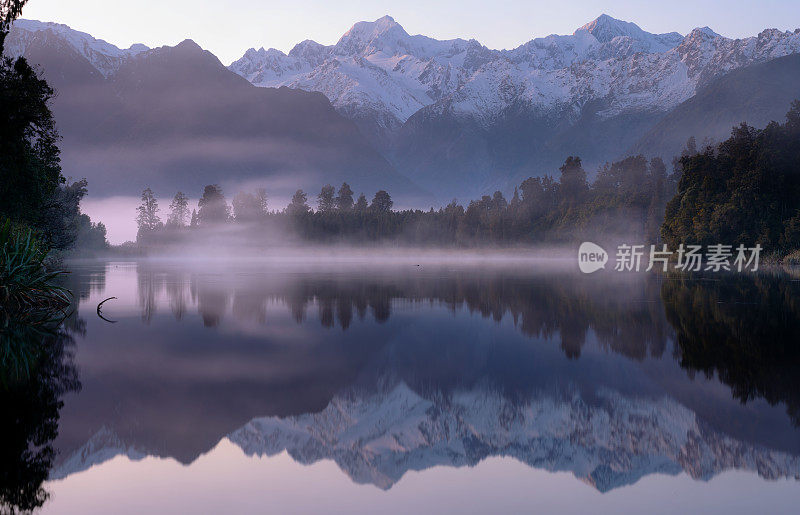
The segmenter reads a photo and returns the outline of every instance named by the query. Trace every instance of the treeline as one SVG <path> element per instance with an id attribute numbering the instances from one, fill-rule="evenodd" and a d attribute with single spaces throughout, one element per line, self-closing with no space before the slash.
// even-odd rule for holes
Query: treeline
<path id="1" fill-rule="evenodd" d="M 316 242 L 374 242 L 384 240 L 407 244 L 461 245 L 535 243 L 545 241 L 566 241 L 599 235 L 635 237 L 642 241 L 657 241 L 665 205 L 675 192 L 676 177 L 668 172 L 661 158 L 648 160 L 642 156 L 632 156 L 617 162 L 608 163 L 599 170 L 595 181 L 590 183 L 579 157 L 569 157 L 560 168 L 558 177 L 533 177 L 521 182 L 509 200 L 499 191 L 463 205 L 454 200 L 445 207 L 426 211 L 415 209 L 393 210 L 394 203 L 390 194 L 382 189 L 369 202 L 363 193 L 357 197 L 346 182 L 337 189 L 326 184 L 316 197 L 316 209 L 312 209 L 306 192 L 298 189 L 285 209 L 269 211 L 266 190 L 237 193 L 229 205 L 219 185 L 206 186 L 197 208 L 190 213 L 186 195 L 180 191 L 173 198 L 165 221 L 160 218 L 158 200 L 149 188 L 143 192 L 137 218 L 139 242 L 148 244 L 170 241 L 175 230 L 194 229 L 222 224 L 271 224 L 286 228 L 306 240 Z"/>
<path id="2" fill-rule="evenodd" d="M 106 229 L 102 223 L 93 224 L 86 215 L 80 214 L 79 203 L 87 192 L 85 180 L 69 183 L 61 172 L 60 151 L 57 145 L 59 137 L 49 104 L 54 92 L 45 80 L 41 79 L 24 58 L 11 59 L 2 55 L 3 41 L 15 16 L 19 13 L 24 2 L 5 2 L 0 37 L 0 222 L 7 220 L 21 230 L 32 229 L 37 238 L 50 249 L 63 252 L 76 244 L 100 248 L 105 247 Z"/>
<path id="3" fill-rule="evenodd" d="M 787 114 L 785 123 L 772 122 L 763 129 L 757 129 L 744 124 L 734 128 L 729 139 L 716 146 L 708 146 L 702 151 L 683 156 L 678 163 L 682 171 L 676 196 L 668 203 L 662 233 L 664 241 L 674 248 L 681 244 L 761 244 L 764 249 L 779 257 L 794 254 L 794 260 L 800 261 L 800 153 L 800 101 L 795 101 Z"/>
<path id="4" fill-rule="evenodd" d="M 268 211 L 267 193 L 263 189 L 237 193 L 230 205 L 217 185 L 206 186 L 196 211 L 189 212 L 187 196 L 178 192 L 171 204 L 166 224 L 161 221 L 157 199 L 149 189 L 144 190 L 138 218 L 140 244 L 171 240 L 176 230 L 224 224 L 270 225 L 285 229 L 307 241 L 360 243 L 383 241 L 419 245 L 525 244 L 613 239 L 643 244 L 664 242 L 673 250 L 680 245 L 761 245 L 767 254 L 800 261 L 800 104 L 795 101 L 784 124 L 773 122 L 761 131 L 743 124 L 733 129 L 729 140 L 699 150 L 691 137 L 682 155 L 674 160 L 670 174 L 662 159 L 633 156 L 602 166 L 591 184 L 579 157 L 568 157 L 555 176 L 530 177 L 517 186 L 509 200 L 499 191 L 463 205 L 456 200 L 437 210 L 394 210 L 391 195 L 381 189 L 369 202 L 363 193 L 357 197 L 346 182 L 337 189 L 326 184 L 316 196 L 316 210 L 310 206 L 308 193 L 298 189 L 285 209 Z"/>

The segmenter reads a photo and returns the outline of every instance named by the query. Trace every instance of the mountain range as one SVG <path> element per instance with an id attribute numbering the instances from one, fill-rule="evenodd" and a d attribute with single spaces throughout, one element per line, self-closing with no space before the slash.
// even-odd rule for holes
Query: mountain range
<path id="1" fill-rule="evenodd" d="M 124 51 L 61 25 L 18 21 L 6 42 L 6 54 L 23 55 L 38 66 L 57 93 L 52 106 L 60 134 L 64 175 L 88 178 L 90 194 L 109 195 L 135 195 L 148 186 L 165 196 L 181 189 L 191 196 L 199 193 L 205 184 L 218 183 L 231 187 L 265 186 L 272 195 L 288 195 L 299 187 L 314 190 L 328 181 L 338 185 L 345 180 L 364 191 L 386 188 L 412 197 L 422 191 L 394 169 L 364 138 L 354 123 L 337 113 L 323 94 L 285 88 L 257 88 L 224 67 L 217 58 L 189 39 L 173 47 L 150 49 L 138 45 Z"/>
<path id="2" fill-rule="evenodd" d="M 290 417 L 257 417 L 226 437 L 250 456 L 273 456 L 286 451 L 298 463 L 309 465 L 322 460 L 333 460 L 354 482 L 389 489 L 409 471 L 423 471 L 438 466 L 475 466 L 488 457 L 511 457 L 531 467 L 554 472 L 566 471 L 603 493 L 629 485 L 650 474 L 687 474 L 694 479 L 707 481 L 727 469 L 752 471 L 766 479 L 800 478 L 800 461 L 797 456 L 752 445 L 717 431 L 684 406 L 671 399 L 630 398 L 613 391 L 601 391 L 589 402 L 576 393 L 563 397 L 544 395 L 519 403 L 485 387 L 426 399 L 402 383 L 371 395 L 352 390 L 336 396 L 323 411 Z M 122 455 L 135 461 L 158 452 L 127 441 L 104 425 L 79 448 L 61 458 L 49 479 L 62 479 Z"/>
<path id="3" fill-rule="evenodd" d="M 747 39 L 727 39 L 706 26 L 684 34 L 650 34 L 634 24 L 603 15 L 569 34 L 537 38 L 510 50 L 492 50 L 475 40 L 440 40 L 409 34 L 391 17 L 357 23 L 332 46 L 304 40 L 286 54 L 276 49 L 251 49 L 225 69 L 264 91 L 282 87 L 270 102 L 241 85 L 235 95 L 224 87 L 206 93 L 237 98 L 252 122 L 237 128 L 238 117 L 225 118 L 228 100 L 219 100 L 220 112 L 201 130 L 191 116 L 206 109 L 193 92 L 214 77 L 224 76 L 222 63 L 192 43 L 152 50 L 138 44 L 123 50 L 61 25 L 21 20 L 16 22 L 5 51 L 11 55 L 25 55 L 38 64 L 60 92 L 55 113 L 65 135 L 65 155 L 70 155 L 73 120 L 58 108 L 86 90 L 71 88 L 58 80 L 79 70 L 133 105 L 129 119 L 119 119 L 126 129 L 110 135 L 126 145 L 143 137 L 138 116 L 149 116 L 148 136 L 160 139 L 162 107 L 182 104 L 187 124 L 173 129 L 208 133 L 209 126 L 234 125 L 235 142 L 216 142 L 227 150 L 214 164 L 229 180 L 265 176 L 296 180 L 296 173 L 287 173 L 286 167 L 318 170 L 304 184 L 335 182 L 346 176 L 365 188 L 384 187 L 399 194 L 443 202 L 457 195 L 463 199 L 497 189 L 508 191 L 526 176 L 553 174 L 567 155 L 580 155 L 590 173 L 604 162 L 635 152 L 669 159 L 680 151 L 688 137 L 719 139 L 734 125 L 744 121 L 759 124 L 783 117 L 792 98 L 800 97 L 800 78 L 792 60 L 778 59 L 800 53 L 800 29 L 788 33 L 771 28 Z M 314 150 L 311 156 L 290 146 L 276 165 L 271 153 L 229 149 L 243 145 L 244 135 L 256 140 L 266 131 L 280 140 L 284 121 L 291 118 L 296 125 L 313 124 L 320 114 L 287 109 L 286 118 L 258 120 L 289 98 L 325 110 L 324 99 L 300 93 L 322 93 L 333 108 L 325 138 L 304 127 L 304 141 Z M 181 157 L 150 167 L 155 175 L 180 175 Z M 768 71 L 777 79 L 754 81 L 763 71 L 731 73 L 774 61 Z M 142 75 L 152 83 L 151 95 L 126 96 L 126 90 L 139 88 Z M 190 57 L 189 48 L 209 61 L 195 69 L 177 64 Z M 326 144 L 348 154 L 332 164 L 318 146 Z M 170 78 L 175 96 L 161 96 L 158 81 Z M 697 114 L 706 111 L 716 113 L 707 125 Z M 102 104 L 95 118 L 110 118 Z M 176 61 L 157 68 L 157 61 L 168 57 Z M 83 120 L 81 130 L 98 123 Z M 303 156 L 302 167 L 293 162 Z M 750 101 L 755 91 L 760 101 Z M 86 142 L 96 136 L 89 131 Z"/>

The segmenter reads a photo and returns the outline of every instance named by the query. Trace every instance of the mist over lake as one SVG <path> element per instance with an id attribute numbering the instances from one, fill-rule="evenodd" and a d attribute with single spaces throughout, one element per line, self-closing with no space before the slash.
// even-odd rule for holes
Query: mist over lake
<path id="1" fill-rule="evenodd" d="M 0 414 L 0 513 L 106 514 L 239 513 L 522 513 L 795 514 L 800 503 L 800 8 L 796 0 L 644 3 L 453 2 L 230 2 L 141 0 L 133 4 L 46 0 L 0 1 Z"/>

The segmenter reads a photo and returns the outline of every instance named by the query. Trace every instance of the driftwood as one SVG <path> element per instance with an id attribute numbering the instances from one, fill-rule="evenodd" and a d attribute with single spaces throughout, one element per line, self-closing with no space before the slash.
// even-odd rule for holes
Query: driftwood
<path id="1" fill-rule="evenodd" d="M 118 299 L 115 297 L 109 297 L 99 303 L 96 310 L 97 312 L 98 317 L 105 321 L 109 323 L 116 323 L 117 321 L 110 320 L 104 317 L 101 313 L 101 306 L 106 302 L 113 299 Z"/>

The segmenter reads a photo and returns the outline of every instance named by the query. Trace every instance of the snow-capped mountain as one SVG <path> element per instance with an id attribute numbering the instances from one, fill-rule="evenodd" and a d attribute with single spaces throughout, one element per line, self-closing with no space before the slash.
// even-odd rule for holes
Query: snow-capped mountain
<path id="1" fill-rule="evenodd" d="M 756 105 L 736 96 L 719 100 L 747 110 L 734 109 L 715 120 L 714 129 L 672 131 L 669 145 L 645 145 L 642 140 L 667 115 L 736 69 L 747 68 L 800 52 L 800 31 L 765 30 L 756 36 L 740 39 L 727 39 L 707 27 L 697 28 L 684 36 L 678 33 L 652 34 L 631 23 L 603 15 L 568 34 L 536 38 L 511 50 L 493 50 L 472 39 L 438 40 L 421 35 L 410 35 L 392 17 L 357 23 L 332 46 L 304 40 L 287 54 L 275 49 L 250 49 L 227 69 L 259 87 L 280 87 L 324 94 L 338 113 L 356 124 L 366 142 L 399 173 L 443 203 L 457 196 L 463 201 L 499 189 L 507 192 L 528 176 L 554 174 L 567 155 L 579 155 L 590 174 L 606 161 L 619 159 L 633 151 L 671 159 L 690 135 L 701 141 L 724 133 L 724 128 L 745 121 L 759 121 L 789 110 L 783 94 L 765 93 L 765 97 L 777 99 Z M 151 54 L 142 44 L 124 50 L 63 25 L 18 20 L 5 44 L 7 55 L 25 55 L 30 47 L 51 49 L 59 45 L 73 48 L 99 77 L 120 82 L 119 73 L 126 62 Z M 66 57 L 50 65 L 61 73 Z"/>
<path id="2" fill-rule="evenodd" d="M 800 52 L 800 31 L 787 32 L 771 29 L 746 39 L 729 39 L 704 26 L 684 36 L 678 33 L 652 34 L 631 23 L 603 15 L 569 34 L 536 38 L 512 50 L 491 50 L 474 40 L 437 40 L 420 35 L 410 36 L 391 16 L 356 24 L 332 47 L 305 41 L 286 55 L 277 50 L 252 49 L 228 67 L 257 86 L 294 88 L 324 93 L 340 113 L 353 120 L 369 140 L 405 175 L 441 198 L 467 197 L 510 188 L 528 176 L 554 172 L 567 155 L 581 155 L 590 172 L 606 161 L 620 158 L 666 114 L 732 70 Z M 680 134 L 676 139 L 685 142 L 688 135 Z M 708 134 L 694 134 L 700 141 Z M 776 108 L 785 112 L 789 105 Z"/>
<path id="3" fill-rule="evenodd" d="M 60 42 L 64 41 L 90 62 L 104 77 L 108 77 L 117 71 L 124 60 L 148 50 L 150 48 L 142 44 L 135 44 L 127 49 L 121 49 L 103 40 L 97 39 L 88 34 L 74 30 L 64 24 L 50 23 L 22 19 L 14 22 L 13 31 L 5 44 L 4 52 L 10 56 L 19 56 L 24 55 L 28 47 L 36 40 L 55 39 Z"/>
<path id="4" fill-rule="evenodd" d="M 468 78 L 469 74 L 498 56 L 498 52 L 490 51 L 474 40 L 467 41 L 460 39 L 440 41 L 423 36 L 411 36 L 388 15 L 373 22 L 357 22 L 334 46 L 323 46 L 308 40 L 298 44 L 287 55 L 275 49 L 248 50 L 242 58 L 229 67 L 256 85 L 267 87 L 285 86 L 324 93 L 338 109 L 352 113 L 365 109 L 388 115 L 396 122 L 401 123 L 418 110 L 450 94 Z"/>
<path id="5" fill-rule="evenodd" d="M 684 472 L 696 480 L 708 480 L 729 468 L 755 472 L 765 479 L 792 478 L 800 481 L 800 457 L 740 441 L 713 429 L 688 408 L 666 396 L 659 399 L 630 397 L 611 390 L 598 391 L 595 400 L 587 402 L 576 392 L 563 398 L 543 393 L 520 403 L 484 387 L 452 394 L 423 397 L 402 382 L 379 392 L 345 391 L 335 397 L 323 411 L 289 417 L 258 417 L 226 437 L 250 456 L 273 456 L 286 450 L 295 461 L 306 465 L 330 458 L 355 482 L 389 489 L 409 471 L 421 471 L 437 466 L 474 466 L 487 457 L 512 457 L 532 467 L 554 472 L 567 471 L 603 493 L 630 484 L 652 473 L 673 474 Z M 126 443 L 104 427 L 83 446 L 64 458 L 51 473 L 51 479 L 61 479 L 121 455 L 137 461 L 147 454 L 143 449 Z"/>
<path id="6" fill-rule="evenodd" d="M 17 19 L 5 41 L 4 53 L 12 57 L 25 56 L 57 92 L 51 104 L 61 139 L 62 170 L 66 176 L 86 177 L 95 195 L 126 195 L 149 186 L 163 195 L 178 190 L 201 191 L 205 184 L 221 182 L 225 188 L 237 188 L 246 182 L 269 183 L 274 196 L 288 196 L 299 187 L 312 191 L 329 182 L 340 184 L 345 181 L 368 194 L 382 188 L 423 193 L 403 176 L 365 139 L 354 123 L 335 110 L 322 94 L 294 89 L 257 88 L 228 69 L 213 55 L 189 39 L 177 45 L 150 49 L 140 44 L 124 50 L 63 25 Z"/>
<path id="7" fill-rule="evenodd" d="M 390 489 L 407 471 L 427 469 L 436 466 L 473 466 L 489 456 L 510 456 L 532 467 L 552 471 L 567 471 L 603 492 L 634 483 L 650 473 L 676 474 L 685 472 L 697 480 L 707 480 L 729 468 L 754 471 L 766 479 L 789 478 L 800 479 L 800 459 L 793 455 L 757 448 L 709 429 L 691 410 L 668 398 L 656 400 L 631 398 L 612 391 L 597 391 L 599 402 L 588 403 L 577 394 L 562 400 L 544 395 L 518 404 L 487 388 L 464 392 L 448 397 L 423 398 L 402 383 L 390 390 L 367 398 L 339 396 L 321 413 L 285 418 L 257 418 L 228 437 L 250 455 L 274 455 L 285 450 L 297 461 L 305 464 L 332 458 L 354 481 Z"/>
<path id="8" fill-rule="evenodd" d="M 401 124 L 423 107 L 441 103 L 440 109 L 451 109 L 489 124 L 507 107 L 522 102 L 530 106 L 552 110 L 554 106 L 568 106 L 578 115 L 585 104 L 601 98 L 609 102 L 601 116 L 610 117 L 628 109 L 667 111 L 692 96 L 698 87 L 728 70 L 800 51 L 800 34 L 768 29 L 755 37 L 737 40 L 724 38 L 707 27 L 696 29 L 685 37 L 677 33 L 651 34 L 633 24 L 603 15 L 567 36 L 553 35 L 532 40 L 513 50 L 491 51 L 473 39 L 440 41 L 419 35 L 411 36 L 388 15 L 373 22 L 358 22 L 332 47 L 304 41 L 286 55 L 275 49 L 250 50 L 229 68 L 260 87 L 285 86 L 324 93 L 340 111 L 353 116 L 361 110 L 383 113 Z"/>
<path id="9" fill-rule="evenodd" d="M 588 32 L 598 41 L 602 43 L 608 43 L 617 38 L 626 38 L 644 52 L 665 52 L 679 44 L 683 38 L 681 34 L 674 32 L 665 34 L 655 35 L 644 31 L 634 23 L 617 20 L 605 14 L 577 29 L 576 34 L 583 32 Z"/>

